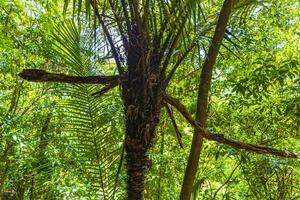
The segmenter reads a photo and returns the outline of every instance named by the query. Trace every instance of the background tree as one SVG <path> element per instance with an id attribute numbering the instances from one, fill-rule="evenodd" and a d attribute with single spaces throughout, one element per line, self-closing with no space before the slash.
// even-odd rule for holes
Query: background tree
<path id="1" fill-rule="evenodd" d="M 90 2 L 74 7 L 73 13 L 79 12 L 78 18 L 80 22 L 80 12 L 84 9 L 98 20 L 100 25 L 92 20 L 91 25 L 95 32 L 85 31 L 86 27 L 80 24 L 68 23 L 59 29 L 55 37 L 58 47 L 60 63 L 59 72 L 66 66 L 73 66 L 64 70 L 85 77 L 78 77 L 54 74 L 36 70 L 24 70 L 20 75 L 30 80 L 41 81 L 56 81 L 76 83 L 101 83 L 106 85 L 97 94 L 99 95 L 120 84 L 125 108 L 126 121 L 125 125 L 127 130 L 125 148 L 127 152 L 128 198 L 135 199 L 141 198 L 143 190 L 144 170 L 149 162 L 147 157 L 148 151 L 154 141 L 154 131 L 158 122 L 160 107 L 166 106 L 177 135 L 181 134 L 168 104 L 176 107 L 196 129 L 204 130 L 191 116 L 178 100 L 165 95 L 165 89 L 170 90 L 170 82 L 173 78 L 175 70 L 179 70 L 185 62 L 200 59 L 205 55 L 200 47 L 204 44 L 204 50 L 207 40 L 206 35 L 210 35 L 214 27 L 216 18 L 210 16 L 221 4 L 212 5 L 195 2 L 169 2 L 165 4 L 158 2 L 143 2 L 142 7 L 136 2 L 125 2 L 121 5 L 116 2 Z M 89 161 L 80 161 L 89 166 L 96 166 L 86 169 L 87 180 L 93 183 L 92 175 L 87 175 L 97 173 L 97 180 L 101 181 L 99 186 L 92 186 L 92 188 L 99 188 L 99 194 L 105 198 L 109 198 L 112 190 L 103 190 L 111 185 L 101 176 L 104 165 L 108 166 L 99 155 L 103 156 L 108 140 L 113 141 L 117 138 L 109 138 L 103 142 L 98 126 L 101 122 L 97 119 L 97 115 L 104 112 L 98 110 L 97 105 L 98 99 L 90 96 L 99 88 L 86 86 L 74 86 L 65 93 L 76 98 L 76 101 L 67 103 L 68 113 L 75 125 L 69 127 L 75 136 L 72 145 L 79 144 L 78 149 L 86 149 L 72 155 L 81 158 L 88 155 Z M 284 156 L 294 156 L 285 152 L 256 145 L 251 145 L 227 139 L 222 135 L 214 134 L 210 131 L 205 131 L 205 137 L 238 147 L 242 147 L 259 152 L 278 154 Z M 114 71 L 110 70 L 112 64 L 116 64 L 120 75 L 113 75 Z M 87 76 L 106 72 L 106 76 L 91 77 Z M 236 8 L 249 8 L 249 4 L 240 4 Z M 86 41 L 92 34 L 95 38 L 94 43 Z M 115 63 L 111 63 L 104 58 L 115 57 Z M 211 6 L 212 9 L 206 9 L 204 13 L 202 6 Z M 108 47 L 102 44 L 106 41 L 100 38 L 105 38 L 108 43 Z M 227 36 L 229 43 L 232 39 L 229 32 Z M 80 137 L 85 133 L 89 134 L 87 138 Z M 116 163 L 113 168 L 119 173 Z M 159 4 L 163 6 L 164 11 L 159 9 Z M 119 144 L 119 150 L 121 156 L 121 149 Z M 94 10 L 89 10 L 91 5 Z M 84 130 L 82 125 L 87 125 Z M 101 26 L 103 32 L 99 31 Z M 69 124 L 65 124 L 66 129 Z"/>

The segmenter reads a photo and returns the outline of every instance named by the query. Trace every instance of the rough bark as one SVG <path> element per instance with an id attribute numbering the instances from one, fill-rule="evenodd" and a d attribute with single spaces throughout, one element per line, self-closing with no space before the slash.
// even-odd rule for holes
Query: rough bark
<path id="1" fill-rule="evenodd" d="M 129 44 L 127 64 L 128 66 L 128 80 L 122 84 L 123 101 L 125 109 L 126 123 L 126 136 L 125 141 L 127 177 L 127 200 L 138 200 L 143 199 L 143 195 L 145 182 L 144 172 L 149 166 L 151 162 L 147 155 L 148 149 L 152 146 L 155 135 L 155 129 L 159 121 L 159 115 L 161 108 L 161 84 L 159 80 L 159 66 L 156 62 L 147 60 L 148 50 L 146 37 L 138 26 L 133 25 L 131 32 L 131 39 Z"/>
<path id="2" fill-rule="evenodd" d="M 217 24 L 214 34 L 211 46 L 210 46 L 207 57 L 203 65 L 198 90 L 197 106 L 196 117 L 196 121 L 200 124 L 201 128 L 206 126 L 208 95 L 210 88 L 212 73 L 212 69 L 215 63 L 223 37 L 227 23 L 229 19 L 234 2 L 234 0 L 225 0 L 222 7 Z M 191 149 L 190 152 L 183 182 L 180 197 L 180 199 L 185 200 L 189 200 L 192 192 L 193 185 L 198 167 L 201 150 L 205 133 L 204 129 L 200 129 L 195 126 Z"/>
<path id="3" fill-rule="evenodd" d="M 161 107 L 160 100 L 159 89 L 155 86 L 147 83 L 150 77 L 136 76 L 130 80 L 123 87 L 123 91 L 126 119 L 126 141 L 125 141 L 127 177 L 127 200 L 136 200 L 143 199 L 144 181 L 144 172 L 149 166 L 150 161 L 147 155 L 147 152 L 152 145 L 155 134 L 155 129 L 159 121 L 159 115 Z"/>

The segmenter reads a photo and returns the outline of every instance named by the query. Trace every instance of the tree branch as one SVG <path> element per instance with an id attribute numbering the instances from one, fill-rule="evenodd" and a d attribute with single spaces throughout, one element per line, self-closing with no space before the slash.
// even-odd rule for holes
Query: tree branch
<path id="1" fill-rule="evenodd" d="M 209 140 L 217 141 L 217 142 L 228 145 L 235 148 L 242 149 L 260 154 L 269 154 L 281 157 L 290 158 L 298 158 L 297 154 L 290 152 L 282 150 L 280 150 L 256 144 L 246 143 L 239 141 L 231 139 L 225 138 L 224 134 L 219 134 L 204 130 L 204 128 L 200 126 L 200 124 L 196 122 L 187 110 L 185 106 L 178 100 L 174 98 L 167 95 L 163 96 L 164 101 L 172 106 L 177 109 L 186 120 L 195 128 L 201 130 L 205 133 L 204 137 Z"/>
<path id="2" fill-rule="evenodd" d="M 120 56 L 115 45 L 113 41 L 112 35 L 110 33 L 101 16 L 98 9 L 96 0 L 92 0 L 94 1 L 90 1 L 90 3 L 94 10 L 95 14 L 98 19 L 106 37 L 107 37 L 110 47 L 111 47 L 112 53 L 116 62 L 117 67 L 119 74 L 123 74 L 124 73 L 124 69 L 123 68 L 120 60 Z"/>
<path id="3" fill-rule="evenodd" d="M 118 86 L 118 82 L 114 82 L 104 87 L 100 90 L 92 94 L 92 96 L 100 96 L 104 94 L 115 87 Z"/>
<path id="4" fill-rule="evenodd" d="M 39 82 L 59 82 L 63 83 L 80 84 L 103 84 L 105 85 L 115 83 L 119 83 L 127 79 L 125 78 L 127 77 L 118 75 L 110 76 L 71 76 L 63 74 L 51 73 L 47 72 L 43 70 L 35 69 L 23 69 L 23 71 L 17 74 L 20 76 L 20 77 L 28 81 Z"/>
<path id="5" fill-rule="evenodd" d="M 177 139 L 179 144 L 182 149 L 183 147 L 182 141 L 181 139 L 182 135 L 180 131 L 179 130 L 174 117 L 173 115 L 173 111 L 171 109 L 168 104 L 165 104 L 166 109 L 169 116 L 173 125 Z"/>
<path id="6" fill-rule="evenodd" d="M 213 23 L 208 26 L 204 28 L 203 29 L 200 33 L 197 33 L 197 35 L 193 40 L 193 41 L 185 50 L 177 60 L 168 74 L 168 75 L 165 82 L 166 87 L 165 85 L 166 88 L 167 86 L 178 68 L 180 65 L 190 53 L 199 43 L 199 41 L 200 37 L 204 35 L 210 30 L 212 29 L 210 28 L 216 24 L 214 23 Z M 204 47 L 203 49 L 205 50 Z"/>
<path id="7" fill-rule="evenodd" d="M 173 66 L 166 79 L 166 81 L 165 85 L 167 86 L 172 78 L 175 72 L 180 65 L 185 59 L 198 43 L 199 42 L 193 42 L 179 58 Z"/>
<path id="8" fill-rule="evenodd" d="M 232 171 L 227 179 L 221 186 L 217 188 L 215 192 L 214 191 L 213 199 L 216 199 L 217 194 L 225 185 L 229 184 L 229 183 L 231 179 L 234 174 L 234 173 L 238 168 L 241 164 L 242 162 L 243 161 L 239 161 L 238 163 Z"/>
<path id="9" fill-rule="evenodd" d="M 246 143 L 240 141 L 227 138 L 222 134 L 219 134 L 211 132 L 206 131 L 206 133 L 205 138 L 234 147 L 235 148 L 242 149 L 260 154 L 269 154 L 281 157 L 290 158 L 298 158 L 297 154 L 288 151 L 280 150 L 258 144 Z"/>

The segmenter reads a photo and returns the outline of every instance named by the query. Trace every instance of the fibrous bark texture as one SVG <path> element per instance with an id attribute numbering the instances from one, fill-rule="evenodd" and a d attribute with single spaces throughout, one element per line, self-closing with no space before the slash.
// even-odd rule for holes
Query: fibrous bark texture
<path id="1" fill-rule="evenodd" d="M 125 143 L 127 176 L 127 200 L 138 200 L 143 199 L 144 181 L 144 171 L 149 167 L 147 163 L 150 163 L 147 153 L 153 142 L 155 135 L 155 129 L 159 121 L 159 115 L 161 107 L 160 83 L 159 76 L 159 69 L 157 64 L 147 61 L 147 41 L 143 38 L 143 33 L 133 26 L 131 32 L 133 36 L 128 51 L 128 80 L 122 84 L 123 100 L 125 108 L 126 122 L 126 139 Z"/>

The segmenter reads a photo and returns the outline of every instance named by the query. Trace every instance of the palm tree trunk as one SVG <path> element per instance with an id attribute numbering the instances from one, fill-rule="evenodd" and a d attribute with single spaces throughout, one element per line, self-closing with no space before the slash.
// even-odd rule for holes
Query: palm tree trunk
<path id="1" fill-rule="evenodd" d="M 144 174 L 146 169 L 150 168 L 151 162 L 148 157 L 147 153 L 151 146 L 152 146 L 155 135 L 155 129 L 158 123 L 159 117 L 160 106 L 157 102 L 156 104 L 150 104 L 143 109 L 140 108 L 140 106 L 128 105 L 126 111 L 126 140 L 125 144 L 126 156 L 127 182 L 127 200 L 138 200 L 143 199 L 143 194 L 145 182 L 145 178 Z"/>
<path id="2" fill-rule="evenodd" d="M 130 200 L 138 200 L 143 199 L 143 194 L 145 182 L 145 178 L 144 173 L 147 168 L 147 163 L 149 162 L 149 158 L 147 156 L 147 150 L 144 146 L 142 140 L 137 137 L 131 137 L 134 135 L 139 136 L 137 135 L 142 135 L 145 133 L 141 132 L 137 132 L 134 134 L 127 134 L 125 147 L 127 152 L 126 157 L 127 179 L 127 199 Z"/>
<path id="3" fill-rule="evenodd" d="M 126 156 L 127 180 L 127 191 L 128 195 L 126 199 L 135 200 L 143 199 L 143 193 L 145 181 L 144 173 L 147 168 L 149 168 L 150 161 L 147 155 L 148 151 L 152 145 L 155 135 L 155 130 L 159 120 L 159 116 L 161 108 L 161 98 L 159 84 L 151 82 L 153 80 L 149 77 L 157 76 L 153 74 L 149 76 L 137 73 L 140 70 L 135 70 L 131 75 L 130 73 L 127 83 L 123 85 L 123 99 L 125 107 L 126 125 L 126 140 L 125 144 Z"/>
<path id="4" fill-rule="evenodd" d="M 158 123 L 161 107 L 161 82 L 159 79 L 159 63 L 156 58 L 156 56 L 150 55 L 149 57 L 149 50 L 147 37 L 144 33 L 143 26 L 137 18 L 137 21 L 133 23 L 130 32 L 130 39 L 127 58 L 128 73 L 127 81 L 122 84 L 122 96 L 125 109 L 126 123 L 126 139 L 125 143 L 127 176 L 127 200 L 138 200 L 143 199 L 143 194 L 145 182 L 144 172 L 149 166 L 150 161 L 147 155 L 148 151 L 152 145 L 155 135 L 155 130 Z"/>
<path id="5" fill-rule="evenodd" d="M 126 124 L 126 140 L 125 145 L 126 155 L 127 181 L 127 200 L 138 200 L 143 199 L 143 194 L 145 181 L 144 172 L 149 166 L 150 161 L 147 155 L 148 150 L 152 146 L 155 135 L 155 130 L 159 120 L 159 116 L 161 108 L 161 104 L 160 85 L 157 78 L 159 73 L 145 73 L 147 66 L 136 66 L 129 65 L 128 81 L 123 84 L 123 100 L 125 108 Z M 136 64 L 140 62 L 132 62 Z"/>

